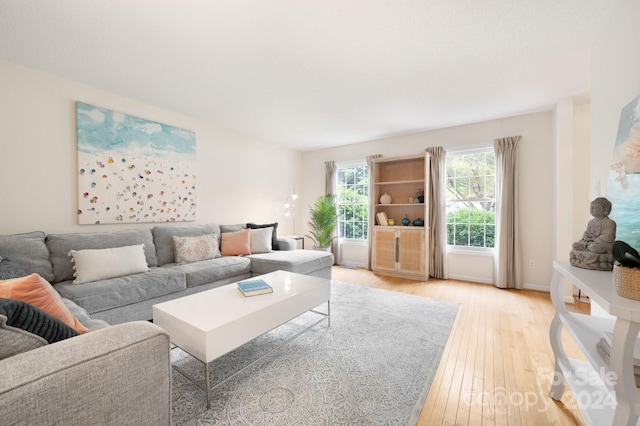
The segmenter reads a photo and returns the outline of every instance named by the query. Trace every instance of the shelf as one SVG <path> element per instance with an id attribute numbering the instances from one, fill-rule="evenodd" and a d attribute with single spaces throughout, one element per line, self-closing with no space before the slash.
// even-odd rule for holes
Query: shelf
<path id="1" fill-rule="evenodd" d="M 379 186 L 386 185 L 394 185 L 415 184 L 424 184 L 424 179 L 418 179 L 416 180 L 412 180 L 394 181 L 378 182 L 374 182 L 374 185 L 381 185 Z"/>
<path id="2" fill-rule="evenodd" d="M 423 203 L 408 203 L 404 204 L 400 203 L 392 203 L 390 204 L 376 204 L 376 207 L 397 207 L 395 206 L 402 207 L 412 207 L 416 206 L 423 207 L 424 209 L 425 204 Z"/>
<path id="3" fill-rule="evenodd" d="M 564 325 L 574 338 L 576 342 L 591 364 L 595 367 L 597 371 L 604 371 L 609 370 L 609 366 L 597 351 L 596 346 L 600 339 L 605 337 L 605 332 L 613 332 L 615 321 L 614 319 L 568 312 L 559 313 L 559 314 Z M 614 391 L 613 386 L 608 386 L 609 391 Z"/>
<path id="4" fill-rule="evenodd" d="M 408 229 L 420 229 L 424 230 L 426 226 L 417 226 L 411 225 L 405 226 L 401 224 L 399 225 L 379 225 L 377 224 L 373 226 L 376 228 L 385 229 L 389 228 L 390 229 L 395 229 L 399 228 Z"/>
<path id="5" fill-rule="evenodd" d="M 594 368 L 587 362 L 573 359 L 567 360 L 560 360 L 559 364 L 574 395 L 576 403 L 582 411 L 589 425 L 611 425 L 614 417 L 617 402 L 603 382 L 595 384 L 593 379 L 599 375 Z"/>

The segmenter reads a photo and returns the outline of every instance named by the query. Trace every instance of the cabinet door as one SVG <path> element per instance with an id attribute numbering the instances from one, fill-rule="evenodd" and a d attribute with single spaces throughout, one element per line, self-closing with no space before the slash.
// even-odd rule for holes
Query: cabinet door
<path id="1" fill-rule="evenodd" d="M 372 257 L 372 269 L 395 271 L 396 269 L 396 231 L 391 229 L 376 229 L 373 232 Z"/>
<path id="2" fill-rule="evenodd" d="M 426 259 L 425 244 L 425 233 L 424 229 L 398 229 L 399 243 L 399 247 L 398 272 L 414 272 L 421 273 L 425 272 Z"/>

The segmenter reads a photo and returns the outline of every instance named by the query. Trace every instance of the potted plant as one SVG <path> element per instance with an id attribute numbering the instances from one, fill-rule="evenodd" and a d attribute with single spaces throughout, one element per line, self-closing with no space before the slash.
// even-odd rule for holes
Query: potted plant
<path id="1" fill-rule="evenodd" d="M 330 251 L 331 244 L 335 238 L 334 233 L 337 226 L 337 212 L 334 195 L 325 195 L 318 198 L 314 206 L 310 208 L 310 219 L 307 223 L 311 234 L 305 236 L 309 238 L 314 242 L 314 249 L 326 251 Z"/>

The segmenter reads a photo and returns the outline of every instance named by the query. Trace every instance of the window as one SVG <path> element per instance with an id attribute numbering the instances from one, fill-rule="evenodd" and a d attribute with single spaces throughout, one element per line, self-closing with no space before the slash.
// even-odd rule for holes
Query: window
<path id="1" fill-rule="evenodd" d="M 492 145 L 461 151 L 447 152 L 446 163 L 446 183 L 447 241 L 449 245 L 459 247 L 493 248 L 495 236 L 495 155 Z"/>
<path id="2" fill-rule="evenodd" d="M 338 225 L 340 238 L 359 240 L 367 240 L 369 216 L 368 206 L 369 204 L 369 188 L 368 169 L 365 162 L 353 163 L 338 165 L 337 181 L 338 187 L 337 201 L 338 209 Z"/>

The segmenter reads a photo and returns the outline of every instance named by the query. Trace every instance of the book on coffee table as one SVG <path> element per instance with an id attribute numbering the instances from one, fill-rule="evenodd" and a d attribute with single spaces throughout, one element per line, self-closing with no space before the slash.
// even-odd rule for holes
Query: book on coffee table
<path id="1" fill-rule="evenodd" d="M 252 280 L 241 281 L 237 283 L 239 291 L 245 296 L 252 296 L 269 293 L 272 293 L 273 291 L 272 287 L 262 279 L 254 279 Z"/>

